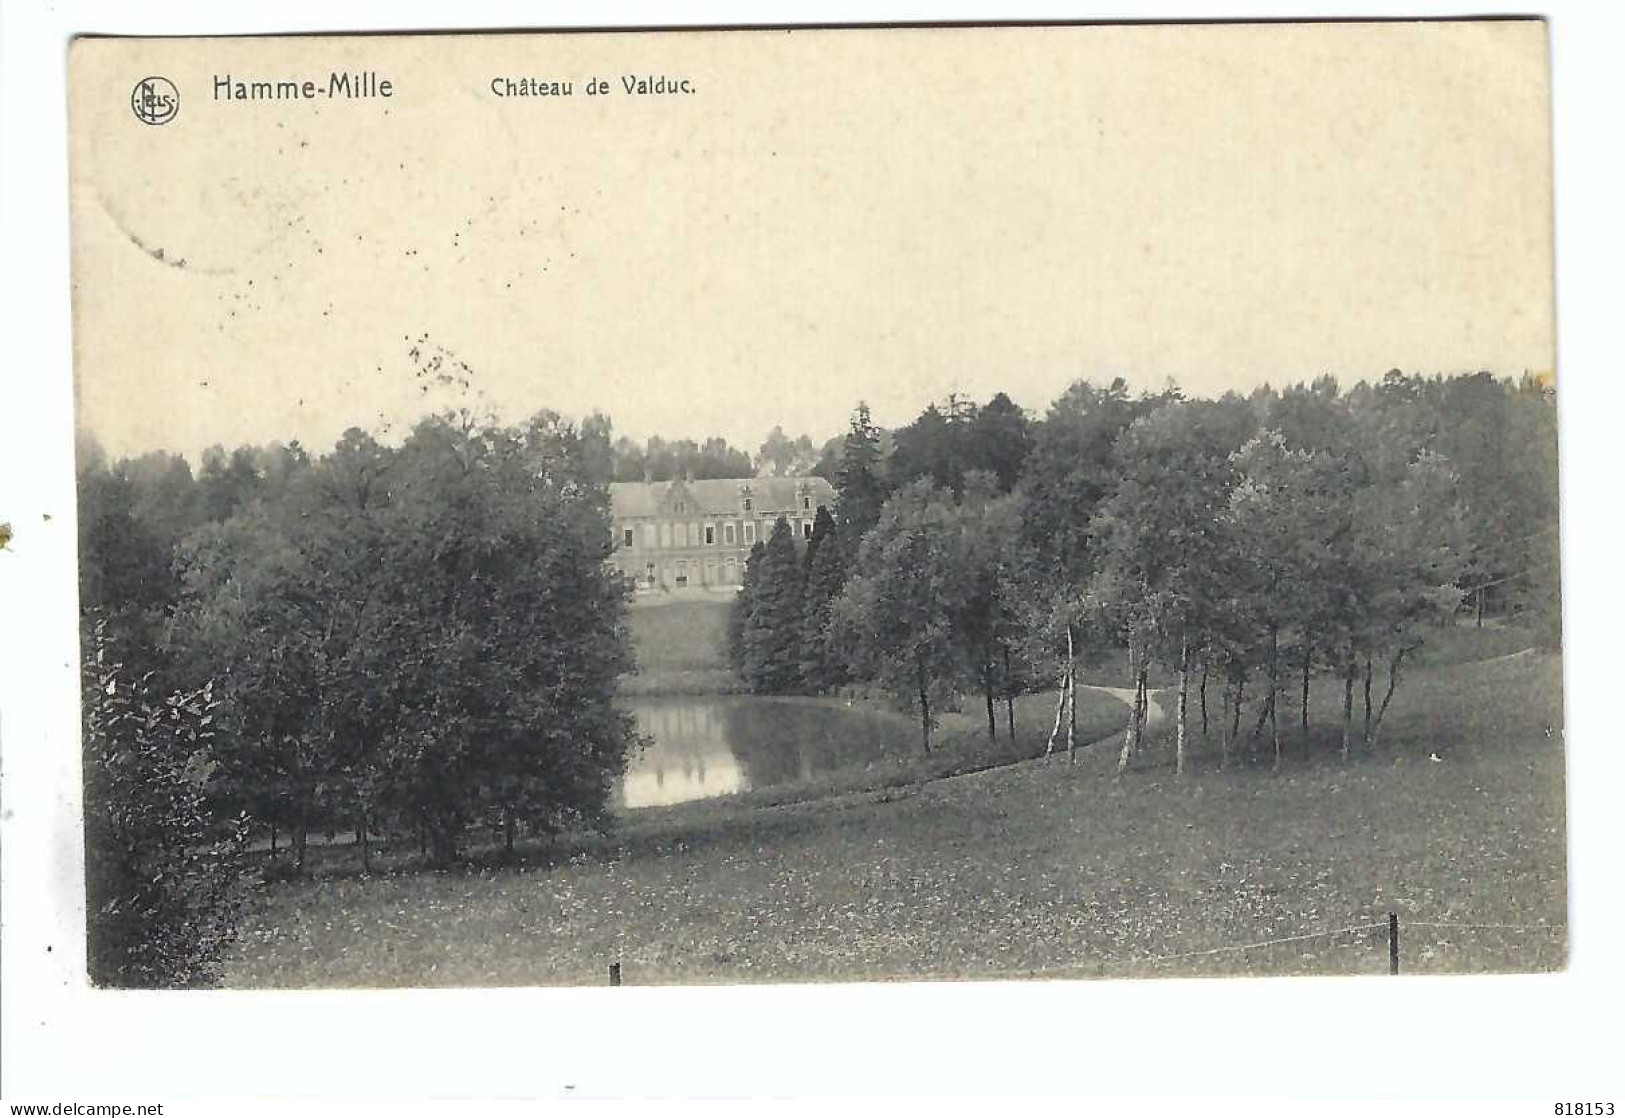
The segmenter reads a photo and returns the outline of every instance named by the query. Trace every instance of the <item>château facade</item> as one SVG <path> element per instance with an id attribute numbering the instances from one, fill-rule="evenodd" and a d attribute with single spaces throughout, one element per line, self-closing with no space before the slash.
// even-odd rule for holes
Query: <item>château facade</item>
<path id="1" fill-rule="evenodd" d="M 749 550 L 758 541 L 766 542 L 778 517 L 786 519 L 798 540 L 810 539 L 817 510 L 834 505 L 834 491 L 829 482 L 816 476 L 612 483 L 610 489 L 616 546 L 610 561 L 641 590 L 738 587 Z"/>

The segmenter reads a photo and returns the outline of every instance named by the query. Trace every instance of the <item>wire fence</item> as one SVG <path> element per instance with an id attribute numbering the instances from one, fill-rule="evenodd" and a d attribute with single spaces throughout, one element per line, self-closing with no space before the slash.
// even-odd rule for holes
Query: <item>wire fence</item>
<path id="1" fill-rule="evenodd" d="M 1129 961 L 1132 965 L 1146 967 L 1172 962 L 1254 951 L 1286 944 L 1320 940 L 1331 941 L 1342 936 L 1386 930 L 1389 970 L 1392 975 L 1400 974 L 1402 961 L 1401 942 L 1401 921 L 1396 913 L 1390 913 L 1386 921 L 1364 923 L 1265 939 L 1246 943 L 1228 944 L 1206 949 L 1139 958 Z M 1404 930 L 1432 929 L 1450 931 L 1477 931 L 1566 933 L 1568 925 L 1549 923 L 1480 923 L 1456 921 L 1408 920 L 1403 922 Z M 1537 956 L 1545 954 L 1540 944 L 1535 944 Z"/>
<path id="2" fill-rule="evenodd" d="M 1209 958 L 1266 949 L 1288 944 L 1325 940 L 1330 941 L 1342 936 L 1385 931 L 1389 975 L 1400 975 L 1402 962 L 1401 941 L 1402 923 L 1396 913 L 1390 913 L 1385 921 L 1376 921 L 1269 938 L 1250 942 L 1227 944 L 1210 948 L 1151 956 L 1133 957 L 1104 962 L 1093 968 L 1067 967 L 1073 973 L 1087 968 L 1104 975 L 1106 967 L 1121 967 L 1141 969 L 1174 962 Z M 1567 925 L 1562 923 L 1477 923 L 1453 921 L 1408 920 L 1403 922 L 1403 930 L 1428 929 L 1452 931 L 1479 931 L 1567 933 Z M 622 986 L 622 968 L 619 962 L 609 964 L 609 985 Z M 1537 943 L 1537 955 L 1543 954 Z"/>

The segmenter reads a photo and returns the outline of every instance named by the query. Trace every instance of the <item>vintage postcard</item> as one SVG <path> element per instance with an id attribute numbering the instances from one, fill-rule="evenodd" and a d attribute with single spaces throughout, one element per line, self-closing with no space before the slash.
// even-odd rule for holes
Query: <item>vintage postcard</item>
<path id="1" fill-rule="evenodd" d="M 1548 971 L 1567 964 L 1548 40 L 1540 20 L 1387 23 L 927 27 L 205 39 L 81 38 L 70 50 L 71 154 L 89 980 L 99 985 L 267 987 L 500 986 Z"/>

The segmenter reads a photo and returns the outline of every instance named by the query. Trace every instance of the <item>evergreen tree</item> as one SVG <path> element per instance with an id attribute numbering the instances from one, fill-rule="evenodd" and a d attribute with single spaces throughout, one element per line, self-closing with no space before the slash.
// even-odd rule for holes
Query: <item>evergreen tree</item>
<path id="1" fill-rule="evenodd" d="M 882 474 L 881 432 L 872 422 L 867 404 L 860 402 L 854 412 L 842 447 L 839 467 L 834 485 L 837 492 L 836 508 L 840 539 L 845 550 L 845 564 L 849 569 L 855 560 L 863 537 L 877 522 L 887 496 L 887 486 Z"/>
<path id="2" fill-rule="evenodd" d="M 742 680 L 749 683 L 749 659 L 747 644 L 752 628 L 751 616 L 756 601 L 765 551 L 765 543 L 758 541 L 751 546 L 743 567 L 739 589 L 730 606 L 727 633 L 727 650 L 730 669 Z"/>
<path id="3" fill-rule="evenodd" d="M 758 566 L 745 635 L 744 676 L 754 692 L 780 694 L 800 691 L 800 647 L 803 630 L 802 573 L 793 533 L 787 519 L 780 517 L 774 526 Z"/>
<path id="4" fill-rule="evenodd" d="M 828 638 L 830 611 L 846 582 L 846 553 L 836 522 L 826 509 L 820 508 L 815 519 L 813 533 L 807 549 L 805 568 L 804 616 L 800 658 L 800 672 L 804 688 L 815 693 L 830 691 L 845 681 L 843 659 L 831 650 Z"/>
<path id="5" fill-rule="evenodd" d="M 1032 445 L 1031 426 L 1024 411 L 1001 391 L 978 411 L 970 422 L 966 437 L 970 467 L 994 475 L 998 493 L 1009 493 L 1016 487 Z"/>

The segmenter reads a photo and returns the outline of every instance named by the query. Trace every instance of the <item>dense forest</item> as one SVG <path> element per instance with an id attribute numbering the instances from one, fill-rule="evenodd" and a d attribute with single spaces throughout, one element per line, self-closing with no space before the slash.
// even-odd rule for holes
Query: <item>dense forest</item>
<path id="1" fill-rule="evenodd" d="M 207 981 L 214 949 L 230 935 L 247 844 L 269 844 L 275 866 L 300 873 L 312 832 L 354 833 L 364 862 L 375 836 L 414 843 L 436 864 L 462 857 L 472 834 L 514 836 L 607 825 L 610 793 L 638 737 L 614 700 L 618 679 L 633 668 L 624 612 L 632 591 L 611 568 L 610 481 L 819 472 L 838 492 L 804 542 L 782 522 L 753 552 L 729 622 L 729 659 L 753 691 L 824 694 L 855 686 L 882 689 L 916 712 L 926 750 L 941 708 L 977 695 L 994 738 L 1022 692 L 1056 692 L 1052 745 L 1068 734 L 1079 672 L 1126 648 L 1138 699 L 1121 760 L 1137 749 L 1153 665 L 1177 676 L 1180 765 L 1191 703 L 1225 740 L 1282 748 L 1281 695 L 1331 678 L 1344 693 L 1343 751 L 1374 746 L 1407 662 L 1433 627 L 1460 616 L 1519 617 L 1557 641 L 1556 411 L 1538 384 L 1480 375 L 1430 378 L 1396 373 L 1342 392 L 1333 380 L 1206 400 L 1077 382 L 1039 417 L 1000 393 L 982 405 L 954 396 L 895 431 L 880 430 L 860 403 L 845 435 L 821 445 L 774 430 L 754 455 L 724 441 L 617 440 L 604 415 L 573 423 L 547 411 L 511 426 L 450 407 L 390 441 L 353 429 L 319 457 L 296 444 L 210 450 L 198 465 L 165 451 L 112 462 L 86 437 L 79 472 L 91 974 L 98 981 L 154 986 Z"/>
<path id="2" fill-rule="evenodd" d="M 1001 394 L 983 406 L 952 398 L 894 433 L 889 454 L 863 407 L 854 416 L 836 467 L 837 507 L 800 546 L 783 523 L 752 553 L 729 627 L 733 668 L 758 692 L 827 692 L 853 680 L 879 684 L 917 713 L 926 751 L 942 705 L 979 693 L 993 739 L 1000 702 L 1013 723 L 1014 696 L 1046 685 L 1058 693 L 1051 746 L 1064 731 L 1070 748 L 1077 677 L 1091 660 L 1126 649 L 1136 700 L 1118 766 L 1126 768 L 1141 740 L 1154 665 L 1177 677 L 1175 770 L 1183 770 L 1193 702 L 1226 753 L 1245 736 L 1249 750 L 1265 741 L 1277 766 L 1282 753 L 1281 698 L 1295 687 L 1306 744 L 1310 688 L 1327 676 L 1343 691 L 1341 752 L 1374 747 L 1405 667 L 1433 630 L 1469 610 L 1475 620 L 1515 613 L 1553 644 L 1559 639 L 1556 410 L 1538 384 L 1479 375 L 1429 378 L 1396 372 L 1343 392 L 1332 378 L 1212 400 L 1187 399 L 1176 387 L 1134 397 L 1120 380 L 1104 388 L 1077 382 L 1035 422 Z"/>

